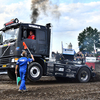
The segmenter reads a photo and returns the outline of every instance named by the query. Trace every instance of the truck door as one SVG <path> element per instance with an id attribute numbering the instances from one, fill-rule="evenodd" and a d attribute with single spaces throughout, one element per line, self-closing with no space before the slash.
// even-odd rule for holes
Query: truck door
<path id="1" fill-rule="evenodd" d="M 36 37 L 38 44 L 38 48 L 37 46 L 38 50 L 38 53 L 42 55 L 47 55 L 48 54 L 47 49 L 48 49 L 47 38 L 47 31 L 45 30 L 36 30 L 36 34 L 37 38 Z"/>
<path id="2" fill-rule="evenodd" d="M 47 37 L 47 30 L 43 29 L 44 30 L 40 29 L 42 30 L 38 29 L 32 28 L 26 28 L 28 29 L 23 29 L 22 43 L 24 41 L 30 50 L 32 54 L 41 55 L 45 56 L 48 55 L 48 50 Z M 30 36 L 30 31 L 32 31 L 34 33 L 35 37 L 35 39 L 28 39 L 29 34 Z"/>

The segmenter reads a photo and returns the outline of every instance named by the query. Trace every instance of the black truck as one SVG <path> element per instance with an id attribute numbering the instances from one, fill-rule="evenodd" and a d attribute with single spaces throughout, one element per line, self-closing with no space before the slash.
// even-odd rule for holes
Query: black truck
<path id="1" fill-rule="evenodd" d="M 15 78 L 15 68 L 17 60 L 21 57 L 21 53 L 23 49 L 24 50 L 23 42 L 25 42 L 27 46 L 33 55 L 34 55 L 35 61 L 28 64 L 27 74 L 27 78 L 31 81 L 35 81 L 39 80 L 42 76 L 55 76 L 55 77 L 58 81 L 67 80 L 67 78 L 75 78 L 79 80 L 79 82 L 88 82 L 92 76 L 93 78 L 95 74 L 93 73 L 92 66 L 90 69 L 88 66 L 74 63 L 72 62 L 66 61 L 66 60 L 62 62 L 63 61 L 52 61 L 45 59 L 49 57 L 50 53 L 50 43 L 51 29 L 51 25 L 50 23 L 46 24 L 46 26 L 39 25 L 27 23 L 19 23 L 19 20 L 16 18 L 12 20 L 11 21 L 4 24 L 4 28 L 0 29 L 1 33 L 0 31 L 0 70 L 6 69 L 8 72 L 8 76 L 12 79 L 14 80 Z M 34 33 L 35 37 L 35 39 L 28 39 L 29 33 L 31 31 Z M 27 50 L 28 56 L 29 57 L 31 56 Z"/>

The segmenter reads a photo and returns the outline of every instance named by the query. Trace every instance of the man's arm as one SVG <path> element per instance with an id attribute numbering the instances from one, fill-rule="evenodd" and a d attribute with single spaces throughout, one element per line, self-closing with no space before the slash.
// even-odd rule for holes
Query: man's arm
<path id="1" fill-rule="evenodd" d="M 17 71 L 18 65 L 16 65 L 15 70 L 15 74 L 17 74 Z"/>
<path id="2" fill-rule="evenodd" d="M 31 56 L 34 62 L 34 60 L 35 60 L 32 54 L 31 55 Z"/>

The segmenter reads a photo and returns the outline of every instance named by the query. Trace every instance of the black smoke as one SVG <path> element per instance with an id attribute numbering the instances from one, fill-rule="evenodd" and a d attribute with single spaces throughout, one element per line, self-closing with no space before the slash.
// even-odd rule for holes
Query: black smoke
<path id="1" fill-rule="evenodd" d="M 59 6 L 55 4 L 51 4 L 53 3 L 49 0 L 32 0 L 31 3 L 32 3 L 31 6 L 32 13 L 31 16 L 31 21 L 32 19 L 31 23 L 36 23 L 38 19 L 40 14 L 44 14 L 44 15 L 48 16 L 48 13 L 52 15 L 51 17 L 56 18 L 58 18 L 58 20 L 61 15 L 59 10 Z"/>

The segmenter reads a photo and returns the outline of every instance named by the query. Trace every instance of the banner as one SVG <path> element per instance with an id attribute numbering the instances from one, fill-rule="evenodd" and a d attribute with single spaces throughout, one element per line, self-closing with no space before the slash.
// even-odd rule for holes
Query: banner
<path id="1" fill-rule="evenodd" d="M 75 52 L 74 49 L 67 49 L 63 48 L 63 54 L 72 55 L 74 55 Z"/>
<path id="2" fill-rule="evenodd" d="M 96 57 L 86 57 L 86 62 L 96 62 Z"/>

